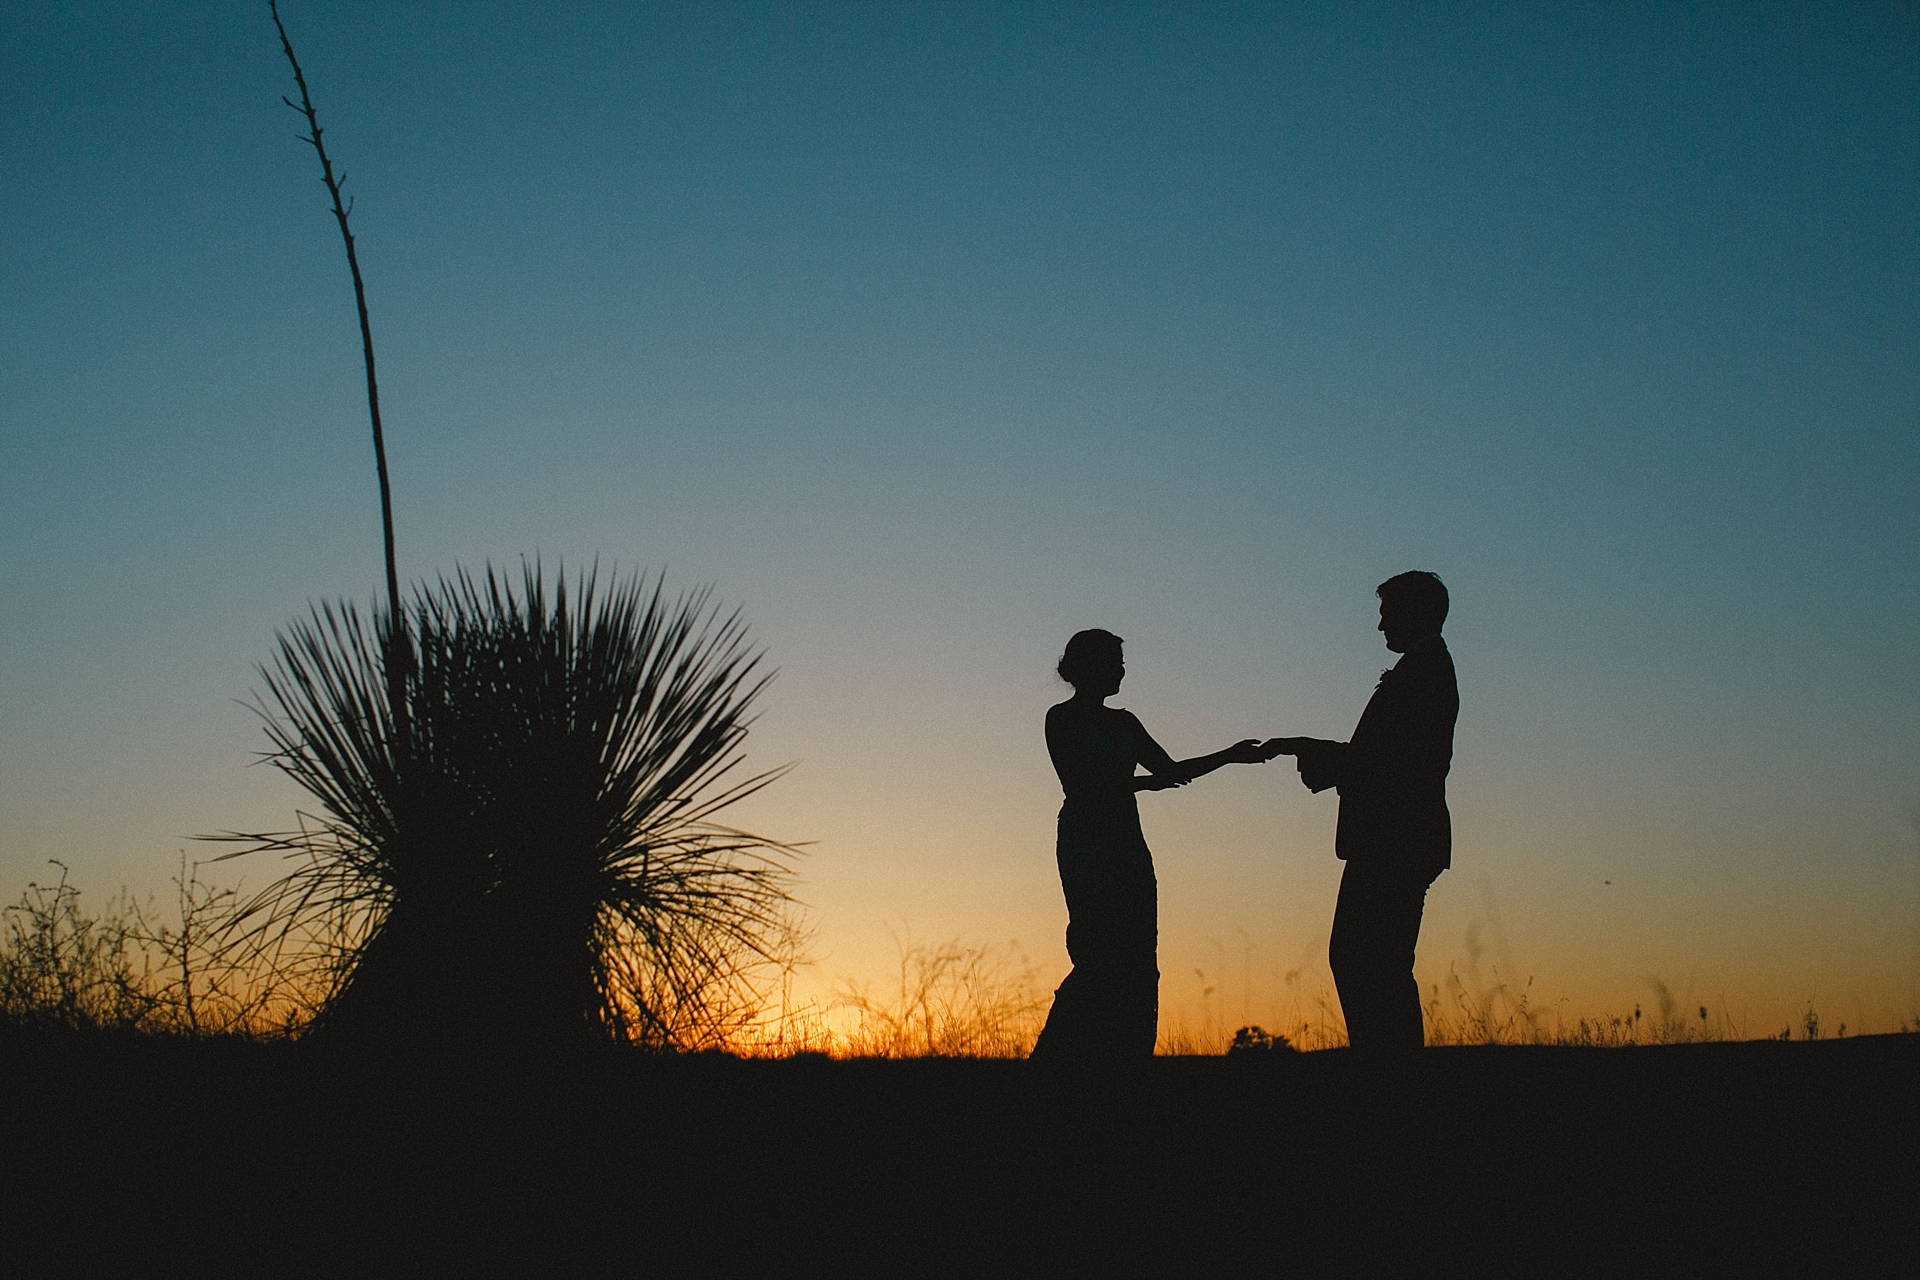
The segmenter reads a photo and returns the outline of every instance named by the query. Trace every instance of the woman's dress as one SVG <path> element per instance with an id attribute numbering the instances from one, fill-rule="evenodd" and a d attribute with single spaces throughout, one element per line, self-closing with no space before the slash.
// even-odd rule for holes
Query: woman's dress
<path id="1" fill-rule="evenodd" d="M 1073 968 L 1058 990 L 1033 1056 L 1037 1058 L 1140 1058 L 1152 1055 L 1157 1028 L 1157 887 L 1151 855 L 1141 830 L 1133 778 L 1148 739 L 1138 719 L 1124 710 L 1100 707 L 1091 714 L 1064 703 L 1049 713 L 1048 742 L 1066 797 L 1058 819 L 1057 860 L 1070 917 L 1066 941 Z"/>

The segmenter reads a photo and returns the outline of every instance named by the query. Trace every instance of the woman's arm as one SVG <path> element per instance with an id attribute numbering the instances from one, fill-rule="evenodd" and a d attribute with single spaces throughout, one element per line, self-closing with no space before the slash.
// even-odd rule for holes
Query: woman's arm
<path id="1" fill-rule="evenodd" d="M 1140 750 L 1138 763 L 1150 770 L 1150 776 L 1134 778 L 1135 790 L 1159 790 L 1182 785 L 1230 763 L 1263 763 L 1268 757 L 1262 753 L 1260 740 L 1243 740 L 1221 751 L 1177 762 L 1141 727 L 1139 731 Z"/>
<path id="2" fill-rule="evenodd" d="M 1171 757 L 1145 730 L 1135 716 L 1134 721 L 1138 746 L 1138 764 L 1150 770 L 1147 776 L 1133 777 L 1133 787 L 1136 792 L 1168 789 L 1186 784 L 1191 778 L 1180 773 L 1178 765 Z"/>
<path id="3" fill-rule="evenodd" d="M 1228 764 L 1239 763 L 1264 763 L 1266 759 L 1259 740 L 1246 739 L 1215 753 L 1174 763 L 1174 769 L 1188 781 L 1204 775 Z"/>

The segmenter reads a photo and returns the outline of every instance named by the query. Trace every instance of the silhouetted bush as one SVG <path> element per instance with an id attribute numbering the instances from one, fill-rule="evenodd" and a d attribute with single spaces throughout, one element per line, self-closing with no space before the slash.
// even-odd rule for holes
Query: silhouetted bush
<path id="1" fill-rule="evenodd" d="M 331 983 L 318 1025 L 383 1035 L 604 1038 L 678 1048 L 712 1043 L 757 1008 L 756 980 L 790 930 L 791 848 L 714 823 L 717 812 L 766 785 L 779 771 L 738 778 L 749 708 L 767 682 L 737 614 L 721 615 L 704 588 L 672 599 L 638 575 L 602 592 L 591 573 L 547 588 L 538 565 L 525 567 L 518 592 L 490 569 L 480 579 L 464 574 L 417 592 L 402 623 L 415 642 L 399 717 L 389 708 L 384 618 L 366 622 L 354 608 L 323 606 L 282 636 L 263 707 L 275 763 L 320 802 L 298 832 L 230 837 L 290 856 L 296 868 L 242 907 L 242 928 L 272 963 L 318 958 Z"/>
<path id="2" fill-rule="evenodd" d="M 1293 1052 L 1293 1047 L 1284 1035 L 1277 1036 L 1256 1025 L 1247 1025 L 1237 1029 L 1226 1051 L 1227 1055 L 1262 1055 L 1277 1052 Z"/>

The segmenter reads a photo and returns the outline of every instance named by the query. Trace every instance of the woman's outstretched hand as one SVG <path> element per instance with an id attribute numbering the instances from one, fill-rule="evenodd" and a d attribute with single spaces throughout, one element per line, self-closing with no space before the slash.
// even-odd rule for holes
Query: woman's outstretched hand
<path id="1" fill-rule="evenodd" d="M 1166 759 L 1158 769 L 1147 776 L 1135 776 L 1133 788 L 1137 791 L 1163 790 L 1182 786 L 1229 763 L 1263 763 L 1271 758 L 1271 754 L 1258 739 L 1246 739 L 1211 755 L 1178 762 Z"/>
<path id="2" fill-rule="evenodd" d="M 1266 749 L 1267 745 L 1256 739 L 1248 739 L 1238 742 L 1221 753 L 1227 762 L 1253 764 L 1266 762 L 1274 754 Z"/>

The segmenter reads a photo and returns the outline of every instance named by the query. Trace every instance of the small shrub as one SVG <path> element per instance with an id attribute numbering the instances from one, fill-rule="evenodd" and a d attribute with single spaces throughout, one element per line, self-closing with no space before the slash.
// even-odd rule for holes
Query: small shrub
<path id="1" fill-rule="evenodd" d="M 1236 1030 L 1226 1052 L 1228 1056 L 1255 1054 L 1269 1054 L 1277 1052 L 1292 1052 L 1293 1048 L 1285 1035 L 1274 1035 L 1258 1025 L 1247 1025 Z"/>

